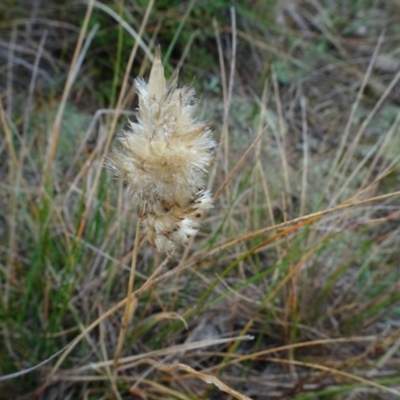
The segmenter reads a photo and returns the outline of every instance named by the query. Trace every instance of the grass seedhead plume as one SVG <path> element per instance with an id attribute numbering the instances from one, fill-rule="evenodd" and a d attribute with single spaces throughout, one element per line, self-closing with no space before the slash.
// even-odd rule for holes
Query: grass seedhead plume
<path id="1" fill-rule="evenodd" d="M 214 143 L 211 130 L 202 122 L 196 121 L 194 117 L 196 106 L 195 90 L 188 86 L 178 87 L 176 76 L 168 84 L 165 79 L 160 50 L 158 47 L 148 83 L 141 79 L 135 81 L 139 102 L 138 117 L 136 122 L 130 122 L 128 130 L 118 137 L 119 147 L 113 149 L 107 163 L 117 175 L 126 181 L 139 203 L 147 238 L 151 245 L 161 252 L 169 253 L 177 247 L 188 244 L 188 238 L 197 232 L 200 219 L 204 212 L 212 206 L 211 192 L 205 190 L 205 175 L 207 166 L 212 162 Z"/>

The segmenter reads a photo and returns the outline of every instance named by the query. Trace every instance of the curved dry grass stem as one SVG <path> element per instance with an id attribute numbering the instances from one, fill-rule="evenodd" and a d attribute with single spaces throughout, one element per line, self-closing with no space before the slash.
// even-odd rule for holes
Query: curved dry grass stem
<path id="1" fill-rule="evenodd" d="M 197 371 L 189 366 L 181 363 L 170 365 L 164 365 L 154 360 L 148 358 L 142 361 L 151 365 L 155 368 L 162 371 L 171 373 L 177 371 L 186 371 L 189 375 L 197 378 L 208 384 L 212 384 L 216 386 L 220 390 L 232 396 L 237 399 L 242 400 L 252 400 L 247 396 L 242 394 L 232 389 L 217 378 L 217 377 Z"/>

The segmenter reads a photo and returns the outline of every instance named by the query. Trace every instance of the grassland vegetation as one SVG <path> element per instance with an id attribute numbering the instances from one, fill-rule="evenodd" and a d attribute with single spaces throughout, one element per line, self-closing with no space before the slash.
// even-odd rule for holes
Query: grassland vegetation
<path id="1" fill-rule="evenodd" d="M 5 0 L 0 5 L 0 399 L 254 399 L 384 399 L 400 397 L 400 174 L 400 4 L 395 1 L 262 0 L 248 1 L 144 1 L 86 2 Z M 162 63 L 168 80 L 179 72 L 181 86 L 194 86 L 199 100 L 194 116 L 211 127 L 217 144 L 203 189 L 212 192 L 214 207 L 203 214 L 198 234 L 166 255 L 157 251 L 144 237 L 138 198 L 123 180 L 116 180 L 112 171 L 103 167 L 120 134 L 139 119 L 136 78 L 148 80 L 158 44 L 162 50 Z"/>

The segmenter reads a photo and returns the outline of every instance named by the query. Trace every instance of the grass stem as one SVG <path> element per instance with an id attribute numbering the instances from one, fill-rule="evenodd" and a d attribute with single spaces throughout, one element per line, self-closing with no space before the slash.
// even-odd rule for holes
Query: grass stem
<path id="1" fill-rule="evenodd" d="M 137 301 L 137 297 L 132 298 L 135 278 L 138 251 L 140 244 L 140 231 L 142 219 L 141 213 L 139 213 L 136 229 L 135 239 L 133 251 L 127 294 L 127 300 L 119 334 L 117 346 L 114 357 L 114 367 L 115 372 L 118 366 L 118 363 L 126 337 L 128 327 L 136 307 Z"/>

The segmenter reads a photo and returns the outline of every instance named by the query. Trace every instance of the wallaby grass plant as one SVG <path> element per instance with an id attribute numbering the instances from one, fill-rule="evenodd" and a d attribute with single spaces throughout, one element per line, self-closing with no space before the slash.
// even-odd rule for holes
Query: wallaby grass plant
<path id="1" fill-rule="evenodd" d="M 154 2 L 133 6 L 121 1 L 115 9 L 104 3 L 89 2 L 68 68 L 56 61 L 61 45 L 54 34 L 77 26 L 31 18 L 14 22 L 9 8 L 0 11 L 8 15 L 0 27 L 10 41 L 1 45 L 1 50 L 0 143 L 0 329 L 0 398 L 33 397 L 39 399 L 78 398 L 92 399 L 111 398 L 167 399 L 274 398 L 396 398 L 400 396 L 399 257 L 399 128 L 397 52 L 399 32 L 396 23 L 400 8 L 394 3 L 371 7 L 367 1 L 354 4 L 306 1 L 271 2 L 270 14 L 263 16 L 256 3 L 229 9 L 213 23 L 196 20 L 196 13 L 210 14 L 194 2 L 173 11 L 183 18 L 179 22 Z M 133 76 L 148 76 L 157 42 L 162 44 L 167 72 L 184 65 L 187 71 L 196 70 L 195 51 L 179 42 L 179 31 L 203 35 L 202 43 L 214 42 L 208 53 L 215 63 L 201 75 L 217 86 L 204 93 L 195 113 L 213 127 L 218 144 L 205 188 L 213 191 L 214 207 L 205 215 L 198 233 L 184 249 L 165 247 L 150 236 L 150 243 L 170 253 L 164 257 L 145 241 L 139 246 L 142 216 L 128 188 L 103 167 L 115 135 L 126 129 L 126 117 L 138 124 Z M 106 92 L 111 105 L 97 104 L 91 45 L 102 28 L 91 18 L 101 11 L 117 22 L 118 44 L 111 90 Z M 163 42 L 164 28 L 170 35 L 175 25 L 175 44 L 169 48 Z M 140 40 L 125 45 L 126 24 Z M 56 68 L 65 72 L 47 89 Z M 65 82 L 61 93 L 56 83 L 62 78 Z M 17 373 L 13 380 L 4 380 L 4 375 Z M 196 187 L 187 197 L 199 195 Z M 388 29 L 381 33 L 382 20 Z M 199 168 L 210 162 L 209 155 Z M 34 367 L 53 356 L 46 364 Z"/>
<path id="2" fill-rule="evenodd" d="M 195 108 L 195 93 L 192 87 L 177 88 L 176 78 L 167 86 L 162 65 L 160 48 L 158 48 L 147 85 L 142 79 L 135 82 L 139 97 L 139 106 L 138 123 L 130 122 L 130 129 L 119 137 L 120 147 L 112 152 L 109 158 L 109 167 L 128 183 L 134 196 L 140 203 L 140 212 L 144 219 L 147 241 L 160 252 L 169 253 L 182 246 L 189 244 L 189 239 L 197 232 L 198 222 L 204 212 L 212 206 L 211 194 L 204 190 L 204 174 L 212 159 L 212 153 L 215 143 L 211 136 L 211 130 L 203 123 L 195 121 L 193 115 Z"/>

